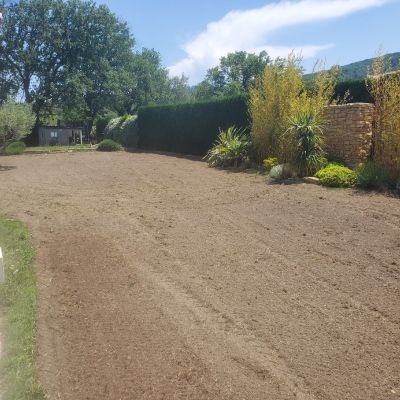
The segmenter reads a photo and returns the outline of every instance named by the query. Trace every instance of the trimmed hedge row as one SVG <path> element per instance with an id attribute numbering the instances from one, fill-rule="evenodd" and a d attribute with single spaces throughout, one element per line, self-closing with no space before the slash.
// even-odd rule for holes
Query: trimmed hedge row
<path id="1" fill-rule="evenodd" d="M 225 129 L 234 125 L 239 128 L 249 129 L 249 122 L 247 100 L 246 96 L 241 96 L 177 105 L 149 106 L 140 108 L 138 112 L 139 138 L 139 149 L 152 150 L 204 156 L 215 141 L 220 129 Z"/>
<path id="2" fill-rule="evenodd" d="M 349 96 L 348 101 L 352 103 L 358 103 L 356 102 L 367 103 L 373 103 L 374 101 L 366 86 L 365 80 L 354 80 L 350 81 L 342 81 L 337 83 L 335 90 L 335 98 L 343 99 L 346 93 L 349 92 Z"/>
<path id="3" fill-rule="evenodd" d="M 243 128 L 250 132 L 250 124 L 248 112 L 248 99 L 245 95 L 198 102 L 174 105 L 148 106 L 139 108 L 138 113 L 137 125 L 135 135 L 139 134 L 138 147 L 145 150 L 162 151 L 183 154 L 204 156 L 217 138 L 220 129 L 226 129 L 234 125 L 239 128 Z M 335 91 L 335 98 L 343 98 L 347 90 L 350 95 L 349 102 L 374 102 L 363 80 L 358 81 L 344 81 L 337 84 Z M 137 140 L 132 133 L 128 133 L 126 139 L 133 142 Z"/>

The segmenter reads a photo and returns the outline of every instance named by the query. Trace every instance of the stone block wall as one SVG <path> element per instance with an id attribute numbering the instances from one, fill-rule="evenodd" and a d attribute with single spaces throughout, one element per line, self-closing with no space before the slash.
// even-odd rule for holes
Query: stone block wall
<path id="1" fill-rule="evenodd" d="M 353 168 L 366 161 L 370 154 L 372 142 L 374 105 L 367 103 L 352 103 L 352 104 L 329 106 L 325 108 L 326 125 L 324 134 L 325 138 L 325 149 L 329 157 L 335 159 L 340 160 L 350 167 Z"/>

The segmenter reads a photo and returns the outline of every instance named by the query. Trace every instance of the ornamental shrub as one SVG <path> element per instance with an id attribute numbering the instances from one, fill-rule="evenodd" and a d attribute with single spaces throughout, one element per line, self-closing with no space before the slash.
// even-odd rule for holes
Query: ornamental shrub
<path id="1" fill-rule="evenodd" d="M 92 134 L 97 140 L 102 139 L 104 138 L 105 130 L 107 126 L 111 119 L 114 119 L 118 117 L 118 114 L 112 111 L 110 111 L 102 115 L 97 117 L 92 128 Z"/>
<path id="2" fill-rule="evenodd" d="M 208 162 L 209 166 L 214 167 L 227 167 L 231 166 L 238 167 L 241 162 L 247 157 L 251 144 L 244 131 L 233 126 L 224 131 L 221 131 L 215 144 L 208 152 L 205 158 Z"/>
<path id="3" fill-rule="evenodd" d="M 267 172 L 271 171 L 272 168 L 280 164 L 278 159 L 274 157 L 269 157 L 271 158 L 268 158 L 263 161 L 263 165 L 267 171 Z"/>
<path id="4" fill-rule="evenodd" d="M 105 139 L 110 139 L 127 147 L 137 147 L 139 138 L 137 115 L 125 115 L 124 116 L 116 118 L 110 120 L 105 129 Z"/>
<path id="5" fill-rule="evenodd" d="M 116 142 L 121 143 L 122 143 L 122 131 L 121 127 L 125 119 L 122 118 L 124 117 L 118 117 L 110 120 L 107 125 L 104 131 L 104 138 L 106 139 L 110 139 Z"/>
<path id="6" fill-rule="evenodd" d="M 323 142 L 322 137 L 323 131 L 321 118 L 314 112 L 306 111 L 295 114 L 290 120 L 289 123 L 288 133 L 292 134 L 295 141 L 295 154 L 294 163 L 298 169 L 301 176 L 307 176 L 314 175 L 321 167 L 325 161 L 324 154 L 322 147 Z"/>
<path id="7" fill-rule="evenodd" d="M 287 123 L 294 110 L 294 106 L 303 88 L 303 84 L 302 71 L 298 59 L 291 55 L 287 60 L 279 60 L 267 66 L 255 85 L 250 91 L 250 99 L 249 104 L 252 126 L 252 137 L 256 152 L 260 162 L 267 156 L 274 156 L 285 162 L 291 161 L 293 153 L 293 146 L 288 137 L 283 137 L 288 127 Z"/>
<path id="8" fill-rule="evenodd" d="M 0 106 L 0 148 L 7 146 L 8 143 L 19 140 L 25 137 L 31 132 L 35 122 L 35 117 L 32 111 L 32 105 L 15 103 L 11 99 Z"/>
<path id="9" fill-rule="evenodd" d="M 255 87 L 250 90 L 250 112 L 252 124 L 252 136 L 255 148 L 261 161 L 266 155 L 278 157 L 280 161 L 293 163 L 298 156 L 298 138 L 295 130 L 290 130 L 291 120 L 297 115 L 305 115 L 322 116 L 326 105 L 333 103 L 334 90 L 339 70 L 335 67 L 328 71 L 322 70 L 314 75 L 314 81 L 306 87 L 303 77 L 303 72 L 300 62 L 302 60 L 292 54 L 286 59 L 279 59 L 265 68 L 263 75 L 259 78 Z M 319 117 L 320 126 L 322 125 Z"/>
<path id="10" fill-rule="evenodd" d="M 105 139 L 101 142 L 100 142 L 97 148 L 98 151 L 106 152 L 110 152 L 121 151 L 123 148 L 120 144 L 110 139 Z"/>
<path id="11" fill-rule="evenodd" d="M 121 125 L 121 143 L 125 146 L 130 148 L 134 148 L 138 147 L 139 137 L 138 119 L 137 115 L 129 115 Z"/>
<path id="12" fill-rule="evenodd" d="M 388 177 L 383 168 L 374 162 L 370 161 L 362 165 L 356 170 L 357 176 L 357 185 L 363 189 L 376 190 L 381 190 L 387 185 L 388 181 Z"/>
<path id="13" fill-rule="evenodd" d="M 331 165 L 317 172 L 316 176 L 320 181 L 323 186 L 334 187 L 350 187 L 354 186 L 357 180 L 357 174 L 353 171 L 346 167 L 338 165 Z"/>
<path id="14" fill-rule="evenodd" d="M 383 55 L 375 59 L 372 72 L 373 74 L 369 82 L 369 89 L 375 101 L 375 124 L 373 150 L 374 160 L 384 169 L 390 183 L 393 187 L 400 178 L 400 71 L 395 72 L 391 72 L 391 67 Z"/>
<path id="15" fill-rule="evenodd" d="M 18 141 L 19 142 L 15 142 L 11 143 L 6 147 L 5 152 L 6 155 L 18 155 L 23 154 L 26 148 L 26 146 L 24 142 Z"/>

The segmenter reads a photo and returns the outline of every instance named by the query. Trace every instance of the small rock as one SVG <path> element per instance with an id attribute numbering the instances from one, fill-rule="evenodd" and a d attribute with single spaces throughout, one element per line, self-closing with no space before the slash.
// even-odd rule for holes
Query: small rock
<path id="1" fill-rule="evenodd" d="M 304 182 L 308 184 L 320 185 L 320 180 L 318 178 L 314 177 L 307 177 L 303 179 Z"/>

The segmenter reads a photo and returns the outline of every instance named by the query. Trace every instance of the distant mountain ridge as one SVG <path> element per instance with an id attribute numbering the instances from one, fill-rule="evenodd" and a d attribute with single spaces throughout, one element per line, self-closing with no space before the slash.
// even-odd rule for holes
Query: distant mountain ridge
<path id="1" fill-rule="evenodd" d="M 340 79 L 341 81 L 352 80 L 362 80 L 366 78 L 370 74 L 372 65 L 376 58 L 370 58 L 343 66 L 341 66 L 341 72 Z M 400 52 L 385 55 L 385 61 L 390 62 L 390 69 L 394 71 L 396 70 L 400 70 Z M 312 78 L 315 74 L 306 74 L 304 78 L 308 79 Z"/>

